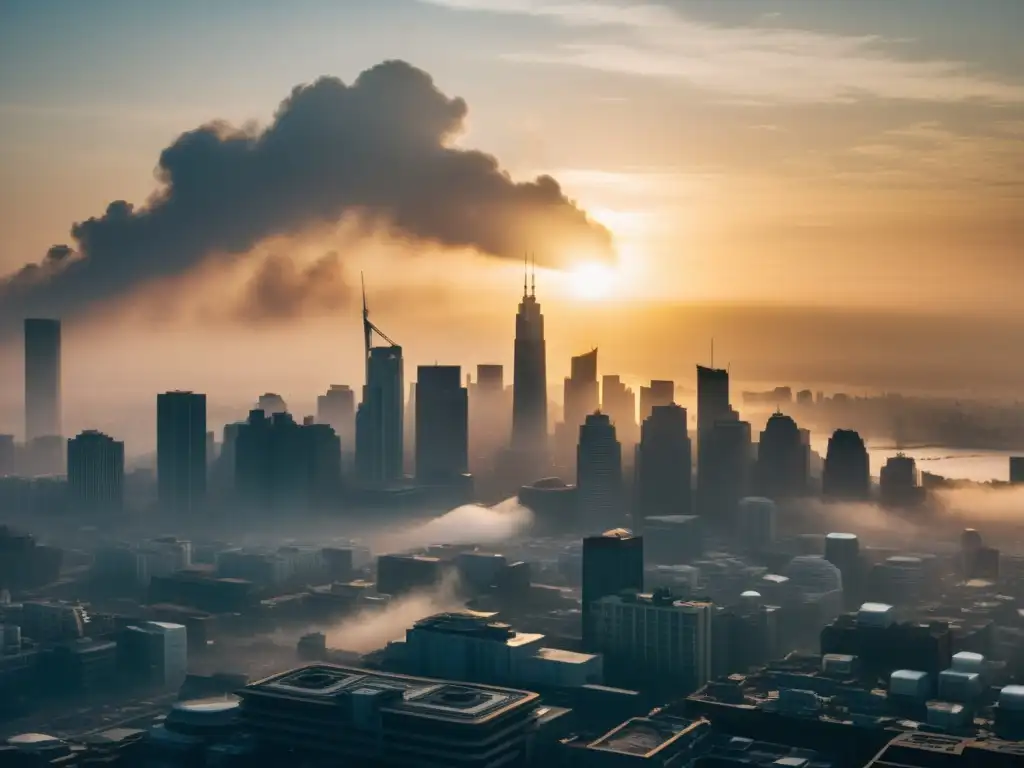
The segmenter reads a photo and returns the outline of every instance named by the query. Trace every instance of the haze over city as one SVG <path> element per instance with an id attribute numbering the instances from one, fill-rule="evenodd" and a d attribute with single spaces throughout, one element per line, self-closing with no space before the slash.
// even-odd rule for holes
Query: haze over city
<path id="1" fill-rule="evenodd" d="M 359 373 L 358 274 L 364 271 L 374 310 L 412 362 L 511 362 L 509 309 L 518 295 L 523 251 L 536 254 L 549 331 L 551 371 L 557 381 L 569 355 L 596 343 L 604 366 L 636 381 L 662 376 L 692 387 L 692 362 L 707 362 L 710 337 L 736 381 L 870 392 L 897 390 L 1011 397 L 1021 378 L 1024 326 L 1016 303 L 1021 269 L 1024 108 L 1024 55 L 1011 39 L 1024 12 L 1018 3 L 826 4 L 531 2 L 525 0 L 347 3 L 291 3 L 99 3 L 49 13 L 54 3 L 5 2 L 0 33 L 0 264 L 10 276 L 0 295 L 4 377 L 15 376 L 21 355 L 12 332 L 25 314 L 60 315 L 65 324 L 66 417 L 72 428 L 109 423 L 115 405 L 140 415 L 156 389 L 178 386 L 207 391 L 213 403 L 248 403 L 264 389 L 310 404 L 325 380 L 353 381 Z M 1 427 L 18 432 L 20 404 L 15 387 L 3 395 Z M 450 175 L 423 177 L 428 168 L 448 166 Z"/>

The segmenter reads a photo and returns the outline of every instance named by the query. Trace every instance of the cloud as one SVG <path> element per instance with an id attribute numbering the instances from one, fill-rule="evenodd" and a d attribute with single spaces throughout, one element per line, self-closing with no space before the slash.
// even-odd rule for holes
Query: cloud
<path id="1" fill-rule="evenodd" d="M 282 320 L 320 311 L 329 312 L 342 307 L 351 298 L 351 291 L 344 278 L 340 256 L 336 251 L 331 251 L 309 265 L 301 266 L 289 257 L 279 254 L 272 254 L 263 261 L 248 282 L 241 302 L 237 309 L 237 314 L 242 320 L 253 321 Z"/>
<path id="2" fill-rule="evenodd" d="M 611 234 L 572 203 L 550 175 L 517 184 L 491 155 L 452 146 L 464 127 L 468 107 L 462 99 L 442 94 L 427 73 L 401 61 L 388 61 L 362 72 L 350 86 L 331 76 L 294 88 L 266 128 L 235 127 L 217 120 L 180 135 L 160 156 L 155 174 L 161 186 L 142 207 L 120 199 L 110 203 L 103 215 L 77 223 L 71 229 L 75 247 L 60 246 L 38 264 L 24 268 L 0 283 L 0 323 L 31 313 L 61 316 L 80 314 L 134 293 L 137 289 L 217 263 L 233 263 L 267 238 L 292 236 L 355 214 L 365 231 L 382 230 L 400 239 L 518 259 L 531 250 L 541 264 L 558 265 L 563 252 L 584 249 L 598 258 L 612 256 Z M 294 310 L 297 299 L 341 268 L 336 256 L 303 271 L 287 266 L 283 255 L 263 264 L 251 288 L 250 309 L 263 315 L 286 314 Z M 313 290 L 321 303 L 331 299 Z"/>
<path id="3" fill-rule="evenodd" d="M 983 101 L 993 103 L 1024 103 L 1024 86 L 992 79 L 963 61 L 899 57 L 892 49 L 907 43 L 875 36 L 853 36 L 781 27 L 774 18 L 770 26 L 722 26 L 695 21 L 664 5 L 590 0 L 422 0 L 428 3 L 458 10 L 528 15 L 549 20 L 572 30 L 576 37 L 552 50 L 518 51 L 507 56 L 516 61 L 574 66 L 610 72 L 677 79 L 745 104 L 851 102 L 865 97 L 934 102 Z"/>
<path id="4" fill-rule="evenodd" d="M 512 497 L 492 507 L 470 504 L 458 507 L 419 526 L 383 535 L 372 543 L 372 550 L 391 552 L 406 551 L 427 545 L 452 544 L 491 544 L 505 541 L 525 532 L 532 525 L 533 513 Z"/>

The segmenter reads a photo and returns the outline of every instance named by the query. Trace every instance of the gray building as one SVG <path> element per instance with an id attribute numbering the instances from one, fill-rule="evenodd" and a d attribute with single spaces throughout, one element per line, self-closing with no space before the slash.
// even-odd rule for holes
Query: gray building
<path id="1" fill-rule="evenodd" d="M 173 391 L 157 395 L 157 475 L 159 503 L 164 510 L 177 514 L 192 514 L 198 512 L 205 498 L 207 481 L 206 395 L 187 391 Z"/>

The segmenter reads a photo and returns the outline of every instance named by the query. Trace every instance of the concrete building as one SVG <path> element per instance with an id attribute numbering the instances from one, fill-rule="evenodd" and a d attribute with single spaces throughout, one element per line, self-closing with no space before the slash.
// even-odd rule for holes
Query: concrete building
<path id="1" fill-rule="evenodd" d="M 88 430 L 68 440 L 67 453 L 69 501 L 76 512 L 80 511 L 90 513 L 115 512 L 122 510 L 124 489 L 124 444 L 98 431 Z"/>
<path id="2" fill-rule="evenodd" d="M 691 444 L 688 433 L 686 409 L 671 403 L 653 405 L 650 415 L 642 422 L 640 443 L 636 446 L 635 475 L 635 500 L 634 521 L 641 521 L 652 516 L 690 515 L 692 511 L 692 467 Z M 634 529 L 642 531 L 641 525 L 634 525 Z"/>
<path id="3" fill-rule="evenodd" d="M 824 464 L 822 483 L 822 494 L 826 499 L 845 500 L 868 500 L 871 491 L 870 458 L 863 439 L 856 431 L 838 429 L 830 437 Z"/>
<path id="4" fill-rule="evenodd" d="M 418 366 L 415 412 L 415 469 L 417 482 L 424 484 L 449 484 L 459 482 L 468 471 L 469 449 L 468 390 L 462 386 L 460 366 L 432 366 Z"/>
<path id="5" fill-rule="evenodd" d="M 596 642 L 594 624 L 592 618 L 595 603 L 603 597 L 626 591 L 639 592 L 643 590 L 644 568 L 644 554 L 643 539 L 633 535 L 625 529 L 612 529 L 599 536 L 586 537 L 583 541 L 582 568 L 582 628 L 583 646 L 585 650 L 592 651 Z"/>
<path id="6" fill-rule="evenodd" d="M 641 424 L 652 415 L 653 409 L 657 406 L 666 406 L 675 403 L 675 385 L 673 381 L 667 380 L 651 380 L 650 386 L 641 386 L 639 397 L 639 420 Z"/>
<path id="7" fill-rule="evenodd" d="M 276 675 L 240 690 L 242 723 L 259 743 L 261 757 L 270 764 L 295 764 L 296 759 L 334 761 L 340 764 L 392 766 L 397 767 L 459 765 L 468 768 L 492 768 L 525 763 L 539 700 L 538 694 L 520 690 L 380 673 L 355 668 L 317 664 Z"/>
<path id="8" fill-rule="evenodd" d="M 170 687 L 181 685 L 187 674 L 187 631 L 184 625 L 162 622 L 144 622 L 136 626 L 127 627 L 123 632 L 120 645 L 126 669 L 140 681 L 147 681 L 152 684 Z"/>
<path id="9" fill-rule="evenodd" d="M 61 322 L 57 319 L 29 318 L 24 321 L 25 427 L 25 441 L 28 445 L 38 438 L 61 435 Z"/>
<path id="10" fill-rule="evenodd" d="M 587 416 L 585 422 L 579 429 L 579 440 L 577 450 L 577 502 L 579 506 L 578 522 L 585 531 L 593 531 L 623 525 L 626 521 L 625 500 L 623 486 L 621 445 L 617 439 L 615 427 L 606 414 L 598 412 Z"/>
<path id="11" fill-rule="evenodd" d="M 710 602 L 683 601 L 674 599 L 667 591 L 647 594 L 605 596 L 593 603 L 593 615 L 595 648 L 605 656 L 606 673 L 611 681 L 630 687 L 640 683 L 648 687 L 668 689 L 688 694 L 703 686 L 712 676 L 712 628 L 713 606 Z"/>
<path id="12" fill-rule="evenodd" d="M 157 481 L 159 502 L 164 511 L 174 514 L 191 516 L 199 514 L 205 500 L 207 481 L 206 437 L 207 431 L 206 395 L 187 391 L 172 391 L 157 396 Z"/>

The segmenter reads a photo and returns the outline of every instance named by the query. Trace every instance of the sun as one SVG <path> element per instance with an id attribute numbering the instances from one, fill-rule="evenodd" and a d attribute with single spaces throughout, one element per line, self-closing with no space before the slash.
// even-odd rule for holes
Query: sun
<path id="1" fill-rule="evenodd" d="M 604 299 L 611 295 L 615 284 L 615 273 L 611 268 L 603 264 L 594 262 L 587 262 L 574 266 L 567 275 L 568 286 L 572 294 L 579 299 L 594 301 Z"/>

